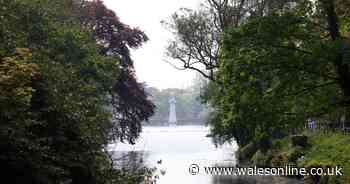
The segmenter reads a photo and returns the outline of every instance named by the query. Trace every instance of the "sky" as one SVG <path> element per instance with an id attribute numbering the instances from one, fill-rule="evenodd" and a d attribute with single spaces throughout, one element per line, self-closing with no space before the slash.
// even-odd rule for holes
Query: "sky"
<path id="1" fill-rule="evenodd" d="M 169 20 L 170 16 L 180 8 L 185 7 L 194 9 L 199 6 L 201 0 L 104 0 L 107 7 L 115 12 L 122 22 L 131 26 L 132 27 L 138 27 L 146 33 L 150 40 L 140 48 L 132 51 L 132 57 L 135 63 L 136 75 L 140 83 L 141 82 L 145 82 L 147 86 L 155 87 L 160 89 L 173 88 L 184 88 L 190 86 L 193 81 L 196 74 L 194 71 L 186 70 L 177 70 L 164 60 L 171 61 L 171 59 L 165 56 L 165 49 L 169 40 L 174 36 L 160 24 L 161 20 Z"/>

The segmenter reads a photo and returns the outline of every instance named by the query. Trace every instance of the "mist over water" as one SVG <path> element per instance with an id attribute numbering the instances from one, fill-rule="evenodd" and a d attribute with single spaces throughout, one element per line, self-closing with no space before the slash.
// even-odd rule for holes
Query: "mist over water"
<path id="1" fill-rule="evenodd" d="M 189 172 L 189 168 L 191 164 L 196 164 L 200 167 L 217 165 L 234 166 L 237 164 L 234 154 L 238 147 L 236 143 L 226 144 L 219 147 L 215 147 L 210 138 L 205 136 L 209 133 L 209 127 L 199 126 L 172 126 L 170 127 L 144 127 L 141 137 L 135 145 L 121 144 L 115 145 L 111 145 L 111 149 L 114 149 L 118 155 L 124 155 L 130 153 L 128 158 L 135 162 L 143 160 L 145 165 L 149 167 L 156 167 L 160 170 L 165 171 L 165 175 L 159 174 L 158 184 L 176 184 L 180 183 L 187 184 L 226 184 L 230 183 L 239 184 L 286 184 L 299 183 L 295 180 L 279 177 L 245 177 L 223 176 L 214 176 L 206 175 L 202 168 L 198 175 L 193 176 Z"/>

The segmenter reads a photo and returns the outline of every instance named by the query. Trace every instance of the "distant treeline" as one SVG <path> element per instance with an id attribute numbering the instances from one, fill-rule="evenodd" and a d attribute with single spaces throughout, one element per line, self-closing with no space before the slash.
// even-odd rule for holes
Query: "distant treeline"
<path id="1" fill-rule="evenodd" d="M 168 120 L 169 116 L 169 97 L 174 96 L 176 100 L 176 113 L 178 121 L 178 124 L 204 124 L 207 117 L 209 113 L 209 109 L 206 105 L 201 103 L 199 99 L 200 89 L 195 87 L 191 87 L 186 89 L 168 89 L 160 90 L 156 88 L 151 87 L 146 89 L 150 95 L 152 100 L 156 106 L 156 111 L 154 115 L 150 119 L 149 125 L 167 125 Z"/>

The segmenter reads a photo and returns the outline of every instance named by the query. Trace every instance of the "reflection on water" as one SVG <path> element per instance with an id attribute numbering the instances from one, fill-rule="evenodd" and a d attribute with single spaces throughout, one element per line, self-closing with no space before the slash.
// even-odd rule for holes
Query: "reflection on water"
<path id="1" fill-rule="evenodd" d="M 200 170 L 199 174 L 194 176 L 189 173 L 189 165 L 196 164 L 201 167 L 205 166 L 222 165 L 236 165 L 234 153 L 238 148 L 236 144 L 226 144 L 218 148 L 213 145 L 211 139 L 205 136 L 208 134 L 208 128 L 201 126 L 177 126 L 175 127 L 145 127 L 141 137 L 137 144 L 132 146 L 125 144 L 111 145 L 111 149 L 117 151 L 116 157 L 121 157 L 125 164 L 130 164 L 129 160 L 134 164 L 143 163 L 149 167 L 157 167 L 160 173 L 160 177 L 157 184 L 176 184 L 180 183 L 187 184 L 225 184 L 229 183 L 238 184 L 292 184 L 299 182 L 296 180 L 279 177 L 244 177 L 222 176 L 212 176 L 206 175 Z"/>

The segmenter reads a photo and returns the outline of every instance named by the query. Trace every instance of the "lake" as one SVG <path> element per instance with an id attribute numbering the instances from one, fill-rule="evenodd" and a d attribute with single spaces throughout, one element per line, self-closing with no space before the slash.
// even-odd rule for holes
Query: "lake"
<path id="1" fill-rule="evenodd" d="M 149 167 L 157 167 L 159 178 L 156 184 L 229 184 L 290 184 L 301 183 L 300 181 L 293 179 L 283 177 L 263 176 L 265 177 L 258 176 L 254 177 L 250 176 L 213 176 L 205 174 L 203 167 L 216 165 L 223 166 L 236 166 L 235 152 L 238 148 L 237 143 L 227 144 L 217 147 L 213 144 L 211 138 L 205 136 L 209 133 L 209 127 L 199 126 L 172 126 L 170 127 L 144 127 L 141 137 L 135 145 L 121 144 L 111 145 L 110 149 L 114 150 L 119 157 L 124 156 L 126 160 L 136 163 L 142 161 Z M 199 165 L 199 174 L 193 175 L 189 172 L 189 167 L 193 164 Z"/>

